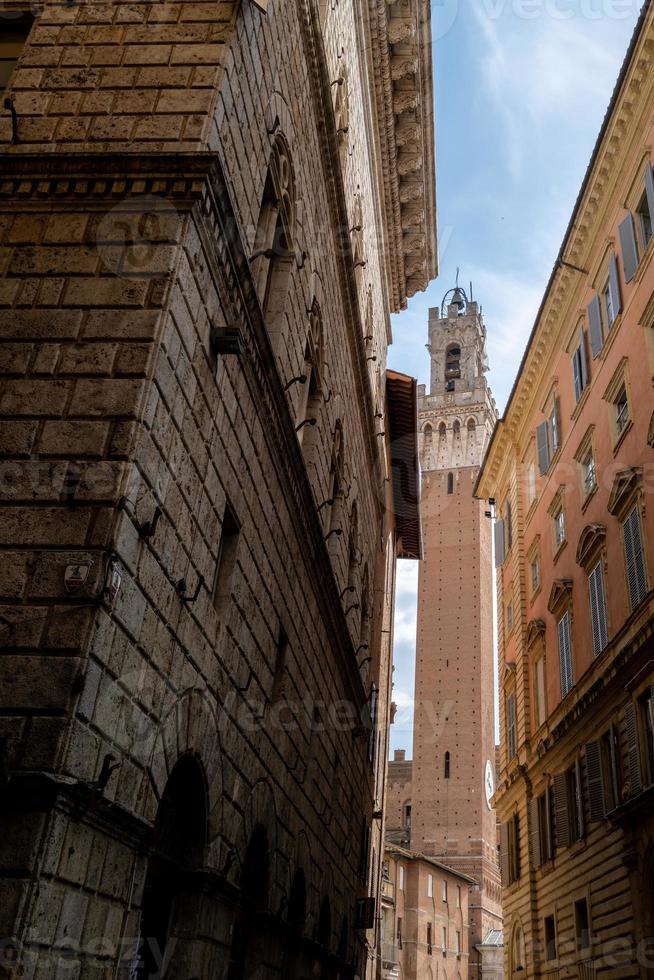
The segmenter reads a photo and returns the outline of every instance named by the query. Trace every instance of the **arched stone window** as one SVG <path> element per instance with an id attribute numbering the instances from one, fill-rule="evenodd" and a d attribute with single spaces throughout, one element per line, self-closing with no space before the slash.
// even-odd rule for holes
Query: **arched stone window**
<path id="1" fill-rule="evenodd" d="M 188 949 L 189 910 L 195 906 L 194 897 L 190 893 L 189 874 L 202 866 L 207 834 L 207 797 L 204 770 L 194 755 L 184 754 L 177 762 L 171 772 L 159 805 L 154 829 L 152 855 L 149 860 L 143 893 L 141 917 L 142 961 L 137 977 L 142 978 L 157 976 L 162 957 L 169 956 L 172 976 L 181 968 Z"/>
<path id="2" fill-rule="evenodd" d="M 428 456 L 431 451 L 433 442 L 433 429 L 431 424 L 427 423 L 423 430 L 423 447 L 424 455 Z"/>
<path id="3" fill-rule="evenodd" d="M 514 928 L 512 936 L 510 955 L 511 967 L 511 978 L 525 976 L 526 970 L 526 963 L 524 933 L 521 926 L 518 922 Z"/>
<path id="4" fill-rule="evenodd" d="M 461 378 L 460 366 L 461 354 L 461 349 L 459 343 L 453 343 L 448 346 L 446 350 L 445 370 L 446 380 L 451 380 Z"/>
<path id="5" fill-rule="evenodd" d="M 295 189 L 293 169 L 287 143 L 283 135 L 278 134 L 273 143 L 260 212 L 252 261 L 252 269 L 267 328 L 275 345 L 281 331 L 290 277 L 295 258 L 294 247 L 295 221 Z"/>

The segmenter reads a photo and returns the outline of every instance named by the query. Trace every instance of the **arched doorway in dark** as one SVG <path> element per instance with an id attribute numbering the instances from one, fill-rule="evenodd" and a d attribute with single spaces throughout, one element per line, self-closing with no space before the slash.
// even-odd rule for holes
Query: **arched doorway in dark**
<path id="1" fill-rule="evenodd" d="M 141 980 L 158 980 L 176 975 L 175 962 L 182 954 L 177 938 L 192 911 L 189 889 L 190 873 L 202 865 L 206 844 L 207 822 L 207 796 L 204 770 L 198 758 L 192 754 L 184 754 L 177 762 L 171 772 L 158 808 L 143 894 L 141 917 L 141 955 L 137 977 Z"/>
<path id="2" fill-rule="evenodd" d="M 268 912 L 269 893 L 270 858 L 267 833 L 263 826 L 259 825 L 252 832 L 243 863 L 240 879 L 240 893 L 233 926 L 228 980 L 250 980 L 258 976 L 265 976 L 275 957 L 273 950 L 269 948 L 271 937 L 264 921 L 264 913 Z"/>

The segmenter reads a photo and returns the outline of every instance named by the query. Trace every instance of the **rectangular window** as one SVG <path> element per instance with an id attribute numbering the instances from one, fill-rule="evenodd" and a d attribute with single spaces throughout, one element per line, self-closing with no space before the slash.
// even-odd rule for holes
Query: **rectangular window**
<path id="1" fill-rule="evenodd" d="M 428 897 L 433 898 L 433 875 L 428 873 L 427 884 L 427 891 Z"/>
<path id="2" fill-rule="evenodd" d="M 593 452 L 591 448 L 583 458 L 581 463 L 582 471 L 583 493 L 585 498 L 596 488 L 596 470 Z"/>
<path id="3" fill-rule="evenodd" d="M 566 696 L 572 688 L 574 683 L 572 664 L 571 632 L 570 625 L 570 614 L 567 610 L 557 623 L 559 651 L 561 691 L 562 697 Z"/>
<path id="4" fill-rule="evenodd" d="M 507 632 L 509 633 L 512 631 L 514 623 L 513 616 L 513 604 L 509 603 L 507 606 L 506 622 L 507 626 Z"/>
<path id="5" fill-rule="evenodd" d="M 507 729 L 507 741 L 508 759 L 510 760 L 514 758 L 517 752 L 516 712 L 516 697 L 513 693 L 507 696 L 506 707 Z"/>
<path id="6" fill-rule="evenodd" d="M 535 715 L 537 728 L 546 722 L 547 714 L 546 680 L 545 665 L 545 659 L 542 655 L 535 663 L 534 674 L 535 678 L 534 682 L 535 696 Z"/>
<path id="7" fill-rule="evenodd" d="M 448 895 L 448 891 L 447 880 L 444 879 L 442 882 L 442 901 L 446 903 L 447 901 Z"/>
<path id="8" fill-rule="evenodd" d="M 557 958 L 555 918 L 551 915 L 545 917 L 543 921 L 544 925 L 545 956 L 547 961 L 551 961 Z"/>
<path id="9" fill-rule="evenodd" d="M 462 904 L 462 895 L 461 886 L 457 886 L 457 908 L 461 908 Z"/>
<path id="10" fill-rule="evenodd" d="M 610 282 L 607 282 L 602 292 L 602 307 L 604 324 L 607 331 L 610 329 L 615 319 L 616 314 L 614 310 L 612 291 L 610 287 Z"/>
<path id="11" fill-rule="evenodd" d="M 632 509 L 624 522 L 623 527 L 626 567 L 629 597 L 632 610 L 639 605 L 647 593 L 647 579 L 643 549 L 642 535 L 638 503 Z"/>
<path id="12" fill-rule="evenodd" d="M 528 469 L 528 502 L 530 507 L 536 498 L 536 483 L 535 462 L 530 462 Z"/>
<path id="13" fill-rule="evenodd" d="M 403 865 L 399 865 L 399 890 L 402 891 L 404 890 L 405 882 L 405 870 Z"/>
<path id="14" fill-rule="evenodd" d="M 457 956 L 461 957 L 460 956 L 461 954 L 461 933 L 458 931 L 456 931 L 456 950 Z"/>
<path id="15" fill-rule="evenodd" d="M 564 542 L 566 537 L 565 526 L 565 518 L 562 505 L 555 514 L 553 518 L 554 527 L 555 547 L 557 550 Z"/>
<path id="16" fill-rule="evenodd" d="M 540 587 L 540 560 L 539 556 L 535 556 L 530 563 L 531 581 L 531 585 L 532 595 L 536 594 Z"/>
<path id="17" fill-rule="evenodd" d="M 606 608 L 606 599 L 603 566 L 604 561 L 600 560 L 588 575 L 591 618 L 591 627 L 594 655 L 598 656 L 604 649 L 608 642 L 608 632 Z"/>
<path id="18" fill-rule="evenodd" d="M 570 820 L 571 842 L 573 842 L 583 839 L 584 835 L 584 815 L 583 788 L 580 763 L 578 758 L 574 766 L 568 772 L 568 777 L 570 813 Z"/>
<path id="19" fill-rule="evenodd" d="M 638 205 L 636 215 L 636 224 L 641 253 L 644 254 L 653 236 L 653 216 L 651 211 L 647 191 L 643 195 Z M 651 173 L 651 167 L 648 163 L 648 169 Z M 651 205 L 654 206 L 654 200 Z"/>
<path id="20" fill-rule="evenodd" d="M 586 899 L 581 899 L 574 902 L 574 916 L 576 945 L 578 951 L 584 950 L 590 948 L 590 924 L 589 919 L 588 904 Z"/>
<path id="21" fill-rule="evenodd" d="M 432 955 L 433 951 L 432 936 L 432 924 L 428 922 L 427 927 L 427 951 L 428 955 Z"/>
<path id="22" fill-rule="evenodd" d="M 443 954 L 445 954 L 447 950 L 447 929 L 444 925 L 442 928 L 442 933 L 441 946 Z"/>
<path id="23" fill-rule="evenodd" d="M 630 418 L 629 413 L 629 407 L 626 386 L 624 383 L 620 389 L 614 401 L 615 421 L 616 432 L 618 436 L 623 432 Z"/>
<path id="24" fill-rule="evenodd" d="M 397 923 L 397 944 L 399 949 L 402 949 L 403 944 L 402 927 L 402 918 L 398 916 Z"/>
<path id="25" fill-rule="evenodd" d="M 545 792 L 538 799 L 540 847 L 541 861 L 544 863 L 551 860 L 554 856 L 553 845 L 552 808 L 551 792 L 549 786 Z"/>
<path id="26" fill-rule="evenodd" d="M 240 534 L 240 526 L 230 506 L 226 503 L 223 516 L 220 542 L 217 559 L 213 597 L 214 605 L 219 615 L 224 615 L 231 594 L 232 579 L 237 559 L 238 545 Z"/>
<path id="27" fill-rule="evenodd" d="M 3 18 L 4 22 L 0 30 L 0 96 L 3 96 L 10 82 L 11 77 L 28 37 L 33 21 L 32 15 L 24 13 L 14 13 L 13 18 L 10 12 L 5 11 Z"/>

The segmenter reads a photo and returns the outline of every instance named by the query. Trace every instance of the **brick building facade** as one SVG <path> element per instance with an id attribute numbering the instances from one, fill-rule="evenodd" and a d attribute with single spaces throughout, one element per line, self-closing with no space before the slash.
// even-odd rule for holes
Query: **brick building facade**
<path id="1" fill-rule="evenodd" d="M 507 407 L 484 462 L 476 493 L 495 505 L 502 738 L 500 776 L 495 800 L 502 825 L 502 865 L 507 977 L 645 978 L 652 975 L 654 923 L 653 867 L 654 721 L 654 513 L 651 502 L 654 444 L 652 381 L 654 374 L 654 9 L 646 2 L 607 113 Z"/>
<path id="2" fill-rule="evenodd" d="M 414 382 L 385 372 L 390 317 L 436 273 L 432 94 L 428 3 L 342 4 L 310 1 L 50 3 L 12 19 L 2 37 L 7 106 L 0 118 L 1 336 L 0 450 L 2 454 L 0 707 L 0 901 L 1 977 L 53 977 L 65 959 L 82 979 L 162 975 L 156 959 L 166 949 L 169 977 L 229 976 L 363 973 L 374 957 L 377 922 L 368 902 L 379 890 L 395 558 L 418 556 Z"/>
<path id="3" fill-rule="evenodd" d="M 494 684 L 492 619 L 491 522 L 472 493 L 479 466 L 496 421 L 496 409 L 487 381 L 486 329 L 478 305 L 458 287 L 446 294 L 441 309 L 433 308 L 429 314 L 430 390 L 418 387 L 422 482 L 421 499 L 424 557 L 419 567 L 413 756 L 411 763 L 402 756 L 389 764 L 387 840 L 410 848 L 413 853 L 428 855 L 467 878 L 469 926 L 458 969 L 462 976 L 477 978 L 483 970 L 478 946 L 491 934 L 502 929 L 501 891 L 498 860 L 496 815 L 489 802 L 494 789 L 495 767 Z M 497 976 L 489 966 L 483 975 Z"/>

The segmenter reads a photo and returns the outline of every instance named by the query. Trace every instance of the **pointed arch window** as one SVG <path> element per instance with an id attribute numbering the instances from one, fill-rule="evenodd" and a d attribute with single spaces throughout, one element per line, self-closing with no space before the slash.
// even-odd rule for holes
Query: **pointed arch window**
<path id="1" fill-rule="evenodd" d="M 274 343 L 280 333 L 294 257 L 295 211 L 295 189 L 292 162 L 284 135 L 278 134 L 273 144 L 264 189 L 252 259 L 252 269 L 266 325 Z"/>

